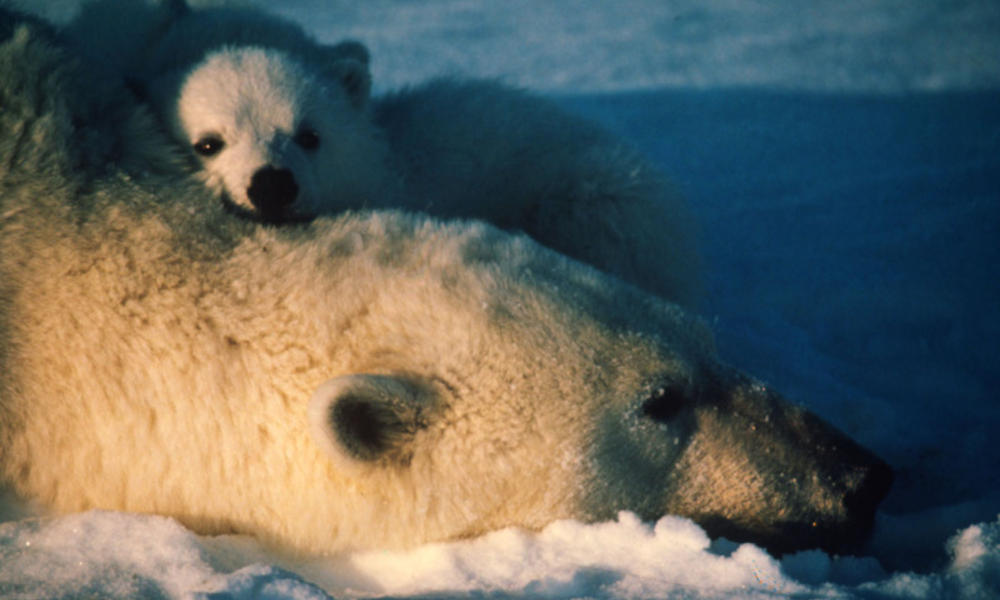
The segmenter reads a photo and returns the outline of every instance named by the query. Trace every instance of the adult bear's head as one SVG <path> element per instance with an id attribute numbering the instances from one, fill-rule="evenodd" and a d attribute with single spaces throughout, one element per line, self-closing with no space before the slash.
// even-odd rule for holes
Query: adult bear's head
<path id="1" fill-rule="evenodd" d="M 891 470 L 875 456 L 800 407 L 790 405 L 764 385 L 717 361 L 710 332 L 701 322 L 678 309 L 531 243 L 478 224 L 443 224 L 381 213 L 360 218 L 351 228 L 354 244 L 338 243 L 338 274 L 327 279 L 356 282 L 348 291 L 329 290 L 326 295 L 353 306 L 332 354 L 344 354 L 343 368 L 315 391 L 309 407 L 312 434 L 330 461 L 331 477 L 350 480 L 349 487 L 383 508 L 384 523 L 401 532 L 437 529 L 445 539 L 512 525 L 539 527 L 556 518 L 608 519 L 624 508 L 650 520 L 667 513 L 689 516 L 715 535 L 759 543 L 776 552 L 812 547 L 843 551 L 864 538 L 891 480 Z"/>

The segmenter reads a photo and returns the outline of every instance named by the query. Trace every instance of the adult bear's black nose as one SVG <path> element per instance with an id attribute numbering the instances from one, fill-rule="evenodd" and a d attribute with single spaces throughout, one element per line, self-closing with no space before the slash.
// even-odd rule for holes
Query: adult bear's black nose
<path id="1" fill-rule="evenodd" d="M 875 458 L 868 466 L 860 483 L 846 494 L 843 501 L 851 516 L 860 522 L 869 523 L 873 522 L 877 506 L 887 495 L 891 487 L 894 477 L 892 467 L 880 460 Z"/>
<path id="2" fill-rule="evenodd" d="M 263 220 L 271 222 L 278 222 L 286 219 L 286 209 L 295 202 L 299 190 L 293 174 L 289 169 L 278 168 L 268 165 L 257 170 L 252 177 L 247 192 L 249 200 L 259 213 Z"/>

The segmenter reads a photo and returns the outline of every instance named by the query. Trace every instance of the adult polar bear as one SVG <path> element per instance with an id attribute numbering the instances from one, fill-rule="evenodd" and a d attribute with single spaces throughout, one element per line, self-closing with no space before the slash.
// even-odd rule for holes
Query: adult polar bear
<path id="1" fill-rule="evenodd" d="M 628 509 L 649 520 L 666 513 L 690 516 L 714 534 L 761 543 L 775 551 L 807 547 L 840 548 L 864 536 L 892 475 L 881 461 L 808 413 L 785 403 L 759 384 L 718 363 L 705 327 L 676 307 L 533 243 L 483 224 L 447 223 L 391 212 L 352 214 L 279 229 L 232 216 L 189 177 L 121 153 L 142 135 L 145 147 L 170 145 L 125 91 L 66 53 L 42 29 L 0 10 L 0 480 L 18 497 L 59 512 L 98 508 L 169 514 L 201 533 L 244 531 L 283 549 L 325 553 L 350 548 L 391 548 L 468 536 L 506 526 L 539 527 L 555 519 L 602 520 Z"/>
<path id="2" fill-rule="evenodd" d="M 685 206 L 661 173 L 632 147 L 589 122 L 568 114 L 551 102 L 494 82 L 442 79 L 369 100 L 368 52 L 351 41 L 327 47 L 316 43 L 297 25 L 254 9 L 225 7 L 189 9 L 181 0 L 154 5 L 145 0 L 126 1 L 128 20 L 122 18 L 122 1 L 102 0 L 86 5 L 69 31 L 89 51 L 113 61 L 131 57 L 117 68 L 145 80 L 148 95 L 180 141 L 202 166 L 206 182 L 243 210 L 272 222 L 293 221 L 352 208 L 407 207 L 439 216 L 483 219 L 506 230 L 522 231 L 543 244 L 674 301 L 692 305 L 698 289 L 694 228 Z"/>

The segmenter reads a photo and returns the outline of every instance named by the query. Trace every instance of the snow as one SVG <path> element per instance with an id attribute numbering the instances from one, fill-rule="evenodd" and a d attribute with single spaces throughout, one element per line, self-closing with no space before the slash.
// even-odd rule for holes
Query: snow
<path id="1" fill-rule="evenodd" d="M 100 597 L 105 598 L 178 598 L 195 597 L 316 599 L 328 597 L 322 591 L 275 567 L 255 565 L 221 575 L 211 566 L 209 552 L 199 538 L 168 518 L 96 511 L 49 520 L 26 520 L 0 525 L 0 598 Z"/>
<path id="2" fill-rule="evenodd" d="M 808 3 L 746 0 L 510 0 L 499 4 L 457 0 L 336 2 L 301 0 L 281 3 L 277 10 L 302 22 L 325 41 L 355 36 L 371 48 L 376 92 L 443 74 L 488 76 L 536 89 L 621 134 L 661 164 L 690 199 L 700 221 L 708 272 L 702 312 L 714 327 L 722 356 L 830 420 L 886 458 L 897 470 L 897 481 L 879 516 L 873 541 L 859 557 L 833 557 L 815 550 L 775 559 L 757 547 L 710 539 L 695 524 L 675 516 L 644 524 L 628 513 L 604 524 L 554 523 L 540 532 L 506 530 L 457 543 L 428 545 L 405 552 L 371 552 L 296 561 L 273 553 L 242 537 L 200 537 L 162 517 L 96 512 L 42 520 L 20 519 L 0 525 L 0 597 L 314 598 L 372 596 L 671 598 L 1000 598 L 1000 401 L 1000 345 L 1000 4 L 992 0 L 812 0 Z M 54 0 L 27 6 L 59 21 L 72 15 L 74 0 Z"/>
<path id="3" fill-rule="evenodd" d="M 754 545 L 711 540 L 690 520 L 667 516 L 655 524 L 643 523 L 631 513 L 622 512 L 616 521 L 592 525 L 569 521 L 556 522 L 537 533 L 508 528 L 465 542 L 426 545 L 407 552 L 362 552 L 335 557 L 293 560 L 268 553 L 246 537 L 200 538 L 167 518 L 97 511 L 54 519 L 21 521 L 0 525 L 0 594 L 5 598 L 59 598 L 63 597 L 240 599 L 259 598 L 313 600 L 325 598 L 393 597 L 620 598 L 852 598 L 988 598 L 1000 592 L 1000 521 L 967 527 L 948 541 L 948 566 L 933 574 L 901 572 L 887 576 L 874 558 L 830 557 L 819 551 L 805 551 L 777 560 Z"/>

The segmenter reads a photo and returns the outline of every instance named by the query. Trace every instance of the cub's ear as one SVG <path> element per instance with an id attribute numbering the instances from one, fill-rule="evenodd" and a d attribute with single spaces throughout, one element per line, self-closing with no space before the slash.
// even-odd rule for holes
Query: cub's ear
<path id="1" fill-rule="evenodd" d="M 332 79 L 340 84 L 345 90 L 352 105 L 359 110 L 364 109 L 370 97 L 371 79 L 367 66 L 353 59 L 342 59 L 332 64 L 327 66 L 327 70 Z"/>
<path id="2" fill-rule="evenodd" d="M 369 100 L 371 87 L 371 77 L 369 69 L 369 54 L 367 48 L 362 44 L 352 40 L 347 40 L 331 46 L 324 46 L 322 60 L 326 75 L 343 86 L 347 93 L 352 105 L 359 109 L 364 108 Z"/>
<path id="3" fill-rule="evenodd" d="M 413 383 L 393 376 L 360 374 L 338 377 L 324 382 L 313 395 L 309 405 L 309 417 L 312 434 L 315 440 L 339 466 L 348 470 L 374 466 L 407 466 L 413 456 L 413 440 L 418 431 L 426 427 L 430 405 L 425 395 Z"/>

